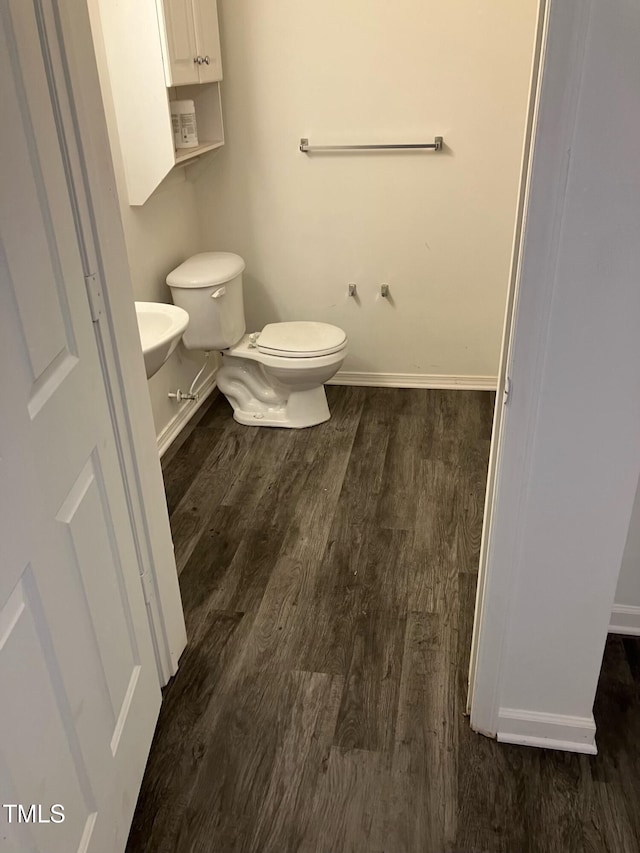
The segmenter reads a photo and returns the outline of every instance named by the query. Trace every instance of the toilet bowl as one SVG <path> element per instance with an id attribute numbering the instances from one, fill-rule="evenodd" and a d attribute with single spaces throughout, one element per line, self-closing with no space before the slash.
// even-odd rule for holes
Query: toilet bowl
<path id="1" fill-rule="evenodd" d="M 167 279 L 175 304 L 188 311 L 190 319 L 182 341 L 188 349 L 222 352 L 223 361 L 216 378 L 218 388 L 231 403 L 236 421 L 246 425 L 300 428 L 316 425 L 331 418 L 323 385 L 340 369 L 347 352 L 347 336 L 343 330 L 330 324 L 309 321 L 270 323 L 260 332 L 246 334 L 242 289 L 243 259 L 232 253 L 211 252 L 193 256 L 170 273 Z"/>

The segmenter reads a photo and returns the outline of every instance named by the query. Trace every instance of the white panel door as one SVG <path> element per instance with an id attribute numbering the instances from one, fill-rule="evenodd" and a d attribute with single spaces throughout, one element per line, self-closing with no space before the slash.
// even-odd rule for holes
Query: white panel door
<path id="1" fill-rule="evenodd" d="M 216 0 L 193 0 L 193 10 L 198 54 L 202 57 L 202 62 L 199 66 L 199 82 L 203 83 L 223 80 L 218 18 Z"/>
<path id="2" fill-rule="evenodd" d="M 192 0 L 163 0 L 164 15 L 170 76 L 167 80 L 167 86 L 177 86 L 199 82 L 199 73 L 198 54 Z"/>
<path id="3" fill-rule="evenodd" d="M 57 115 L 44 38 L 40 0 L 4 0 L 0 6 L 0 99 L 7 142 L 0 163 L 0 539 L 0 845 L 3 853 L 122 853 L 160 704 L 160 692 L 138 566 L 96 338 L 90 312 Z M 64 807 L 64 822 L 33 822 L 34 818 L 50 819 L 52 805 Z M 22 805 L 24 821 L 4 804 Z"/>

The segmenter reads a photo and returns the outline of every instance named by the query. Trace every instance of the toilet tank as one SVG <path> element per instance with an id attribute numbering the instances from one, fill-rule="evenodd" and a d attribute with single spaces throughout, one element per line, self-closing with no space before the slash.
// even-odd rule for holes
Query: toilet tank
<path id="1" fill-rule="evenodd" d="M 223 252 L 210 252 L 194 255 L 185 261 L 168 275 L 166 281 L 171 290 L 174 304 L 186 310 L 189 315 L 189 322 L 182 340 L 187 349 L 209 351 L 226 349 L 237 343 L 245 333 L 245 323 L 242 286 L 242 273 L 245 267 L 243 259 L 236 254 Z"/>

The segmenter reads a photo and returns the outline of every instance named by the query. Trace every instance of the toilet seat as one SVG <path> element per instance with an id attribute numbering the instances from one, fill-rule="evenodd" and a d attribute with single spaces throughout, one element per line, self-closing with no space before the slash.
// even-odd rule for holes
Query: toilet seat
<path id="1" fill-rule="evenodd" d="M 267 324 L 259 335 L 255 336 L 255 345 L 258 350 L 266 355 L 284 358 L 317 358 L 338 352 L 346 346 L 346 335 L 343 330 L 330 324 L 308 321 L 293 321 Z"/>
<path id="2" fill-rule="evenodd" d="M 256 362 L 267 368 L 281 368 L 290 371 L 299 369 L 304 371 L 318 367 L 324 367 L 340 363 L 344 360 L 347 350 L 347 342 L 333 353 L 315 356 L 295 354 L 290 352 L 285 355 L 279 355 L 266 351 L 261 351 L 255 343 L 258 333 L 244 335 L 242 339 L 234 346 L 222 351 L 224 358 L 240 358 Z"/>

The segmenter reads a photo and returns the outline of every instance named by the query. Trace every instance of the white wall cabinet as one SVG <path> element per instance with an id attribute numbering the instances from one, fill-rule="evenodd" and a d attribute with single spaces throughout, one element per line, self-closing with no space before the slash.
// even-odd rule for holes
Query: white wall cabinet
<path id="1" fill-rule="evenodd" d="M 114 3 L 110 0 L 89 0 L 92 29 L 112 147 L 119 147 L 127 187 L 128 203 L 133 206 L 143 205 L 172 169 L 224 144 L 219 82 L 222 78 L 222 69 L 216 0 L 138 0 L 134 3 Z M 197 148 L 175 151 L 170 116 L 169 99 L 194 99 L 200 144 Z"/>
<path id="2" fill-rule="evenodd" d="M 220 81 L 222 77 L 222 69 L 216 0 L 157 0 L 158 13 L 161 21 L 161 35 L 165 67 L 166 84 L 168 87 Z"/>

